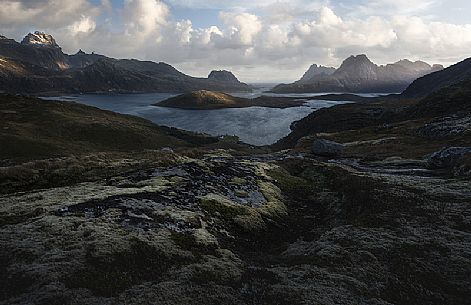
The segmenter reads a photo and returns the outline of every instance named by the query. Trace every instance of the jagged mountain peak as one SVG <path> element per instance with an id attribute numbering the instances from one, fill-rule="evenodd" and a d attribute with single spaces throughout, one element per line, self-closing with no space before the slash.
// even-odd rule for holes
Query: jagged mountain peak
<path id="1" fill-rule="evenodd" d="M 348 66 L 354 65 L 365 64 L 372 65 L 376 66 L 375 65 L 365 54 L 361 54 L 359 55 L 353 55 L 344 60 L 342 64 L 339 68 L 339 70 Z"/>
<path id="2" fill-rule="evenodd" d="M 332 67 L 328 67 L 320 65 L 314 64 L 312 64 L 299 81 L 300 82 L 308 82 L 312 80 L 313 80 L 313 78 L 331 75 L 335 72 L 336 69 Z"/>
<path id="3" fill-rule="evenodd" d="M 410 69 L 418 71 L 426 71 L 431 69 L 432 67 L 431 65 L 423 61 L 414 61 L 414 62 L 408 59 L 403 59 L 393 64 L 395 65 L 403 67 L 407 69 Z"/>
<path id="4" fill-rule="evenodd" d="M 351 56 L 344 60 L 341 66 L 335 71 L 334 75 L 346 75 L 353 76 L 358 79 L 377 79 L 377 72 L 378 66 L 371 61 L 365 54 L 361 54 L 356 56 Z"/>
<path id="5" fill-rule="evenodd" d="M 60 48 L 59 47 L 52 35 L 47 34 L 43 32 L 37 31 L 33 32 L 35 33 L 30 33 L 24 37 L 24 38 L 21 43 L 22 44 L 35 46 Z"/>

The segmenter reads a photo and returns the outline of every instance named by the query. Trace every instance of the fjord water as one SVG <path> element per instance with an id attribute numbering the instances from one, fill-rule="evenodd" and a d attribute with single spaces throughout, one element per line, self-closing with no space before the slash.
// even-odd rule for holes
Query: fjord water
<path id="1" fill-rule="evenodd" d="M 290 133 L 290 124 L 306 116 L 312 112 L 319 109 L 329 107 L 347 102 L 319 101 L 309 100 L 309 94 L 293 96 L 307 100 L 304 106 L 283 109 L 260 107 L 237 108 L 210 110 L 188 110 L 160 107 L 151 105 L 176 95 L 168 93 L 154 93 L 152 94 L 132 94 L 98 95 L 86 94 L 55 97 L 47 99 L 74 101 L 91 106 L 124 114 L 130 114 L 145 118 L 161 125 L 192 131 L 205 133 L 216 136 L 223 135 L 237 135 L 243 142 L 254 145 L 270 145 Z M 241 97 L 256 97 L 261 95 L 261 90 L 250 93 L 232 94 Z M 276 96 L 292 96 L 288 95 L 276 94 Z"/>

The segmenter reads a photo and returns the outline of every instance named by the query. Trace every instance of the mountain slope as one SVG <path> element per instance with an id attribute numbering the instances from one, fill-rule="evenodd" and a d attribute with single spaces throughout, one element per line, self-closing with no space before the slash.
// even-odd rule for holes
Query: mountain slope
<path id="1" fill-rule="evenodd" d="M 82 93 L 105 92 L 185 92 L 202 89 L 234 92 L 239 91 L 251 91 L 251 87 L 241 82 L 231 73 L 231 80 L 215 77 L 211 74 L 209 78 L 199 78 L 188 76 L 165 63 L 157 63 L 149 61 L 141 61 L 133 59 L 116 59 L 97 54 L 87 54 L 81 50 L 73 55 L 64 54 L 52 36 L 38 32 L 26 36 L 21 43 L 0 35 L 0 57 L 3 61 L 0 65 L 0 75 L 4 76 L 0 82 L 0 91 L 12 93 L 61 93 L 78 92 Z"/>
<path id="2" fill-rule="evenodd" d="M 403 97 L 408 98 L 418 98 L 422 97 L 446 87 L 456 84 L 465 80 L 471 80 L 471 58 L 469 58 L 464 60 L 441 71 L 430 74 L 422 77 L 414 81 L 402 94 Z"/>
<path id="3" fill-rule="evenodd" d="M 393 64 L 389 64 L 384 66 L 379 66 L 370 61 L 367 56 L 362 54 L 357 56 L 351 56 L 345 60 L 339 68 L 329 75 L 325 73 L 309 78 L 306 74 L 301 80 L 291 84 L 284 84 L 276 86 L 272 91 L 278 93 L 295 93 L 310 92 L 314 93 L 325 92 L 346 92 L 359 93 L 374 92 L 378 93 L 401 92 L 411 83 L 417 78 L 432 72 L 442 69 L 443 67 L 439 65 L 430 66 L 429 64 L 420 61 L 414 62 L 407 60 L 402 60 Z M 305 73 L 308 75 L 313 72 L 309 71 Z"/>
<path id="4" fill-rule="evenodd" d="M 319 65 L 313 63 L 298 82 L 303 83 L 309 83 L 310 81 L 314 81 L 314 78 L 316 78 L 320 76 L 332 75 L 335 71 L 336 69 L 332 67 L 317 66 Z"/>

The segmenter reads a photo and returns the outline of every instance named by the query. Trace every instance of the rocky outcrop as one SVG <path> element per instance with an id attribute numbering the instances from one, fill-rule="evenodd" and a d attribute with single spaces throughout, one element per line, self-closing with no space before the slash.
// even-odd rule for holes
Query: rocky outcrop
<path id="1" fill-rule="evenodd" d="M 41 32 L 37 31 L 33 33 L 30 33 L 24 37 L 24 38 L 21 42 L 21 44 L 25 45 L 29 45 L 42 47 L 46 47 L 59 48 L 59 46 L 51 35 Z"/>
<path id="2" fill-rule="evenodd" d="M 448 147 L 450 148 L 445 148 L 432 154 L 428 156 L 427 161 L 430 167 L 435 168 L 450 168 L 454 166 L 458 161 L 466 155 L 471 154 L 471 147 Z"/>
<path id="3" fill-rule="evenodd" d="M 313 142 L 313 143 L 311 147 L 311 152 L 316 155 L 322 156 L 331 157 L 337 156 L 341 154 L 345 147 L 344 145 L 336 142 L 323 139 L 318 139 Z"/>
<path id="4" fill-rule="evenodd" d="M 402 60 L 393 64 L 389 64 L 384 66 L 379 66 L 370 61 L 366 55 L 362 54 L 345 59 L 341 66 L 331 74 L 326 73 L 318 75 L 309 80 L 305 77 L 299 81 L 292 84 L 284 84 L 275 87 L 272 91 L 278 93 L 301 92 L 311 92 L 315 93 L 324 92 L 347 92 L 358 93 L 373 92 L 378 93 L 401 92 L 416 79 L 420 77 L 443 68 L 442 66 L 438 65 L 431 66 L 424 62 L 420 61 L 412 62 L 408 60 Z"/>
<path id="5" fill-rule="evenodd" d="M 332 75 L 335 71 L 336 69 L 332 67 L 325 67 L 321 65 L 314 64 L 310 66 L 310 67 L 305 73 L 302 78 L 297 82 L 302 83 L 308 83 L 315 80 L 316 78 L 324 76 Z"/>
<path id="6" fill-rule="evenodd" d="M 53 38 L 49 35 L 38 32 L 34 34 L 28 34 L 20 44 L 12 39 L 0 39 L 0 57 L 3 57 L 11 61 L 16 65 L 27 65 L 32 67 L 28 72 L 21 75 L 24 83 L 32 79 L 37 75 L 41 75 L 44 69 L 50 70 L 48 74 L 52 75 L 57 74 L 70 67 L 67 57 L 62 51 Z M 15 87 L 14 83 L 18 83 L 20 80 L 12 79 L 11 87 Z M 0 65 L 0 71 L 3 69 Z"/>
<path id="7" fill-rule="evenodd" d="M 419 135 L 426 138 L 433 139 L 445 138 L 450 137 L 462 135 L 466 133 L 471 133 L 471 116 L 451 116 L 437 119 L 418 128 L 417 133 Z"/>
<path id="8" fill-rule="evenodd" d="M 211 72 L 208 77 L 209 80 L 213 80 L 218 81 L 233 83 L 240 83 L 240 82 L 235 76 L 232 72 L 224 70 L 219 70 L 221 71 L 211 71 Z"/>

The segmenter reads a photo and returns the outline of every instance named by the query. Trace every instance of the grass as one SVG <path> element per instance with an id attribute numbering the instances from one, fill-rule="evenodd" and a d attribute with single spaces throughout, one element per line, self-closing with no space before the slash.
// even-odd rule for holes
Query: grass
<path id="1" fill-rule="evenodd" d="M 16 96 L 0 95 L 0 112 L 2 116 L 0 123 L 0 141 L 2 145 L 0 152 L 0 159 L 29 160 L 75 154 L 93 153 L 99 151 L 142 151 L 148 149 L 159 149 L 165 147 L 196 147 L 218 143 L 216 138 L 159 126 L 141 118 L 120 114 L 70 102 L 45 101 L 40 99 Z"/>

